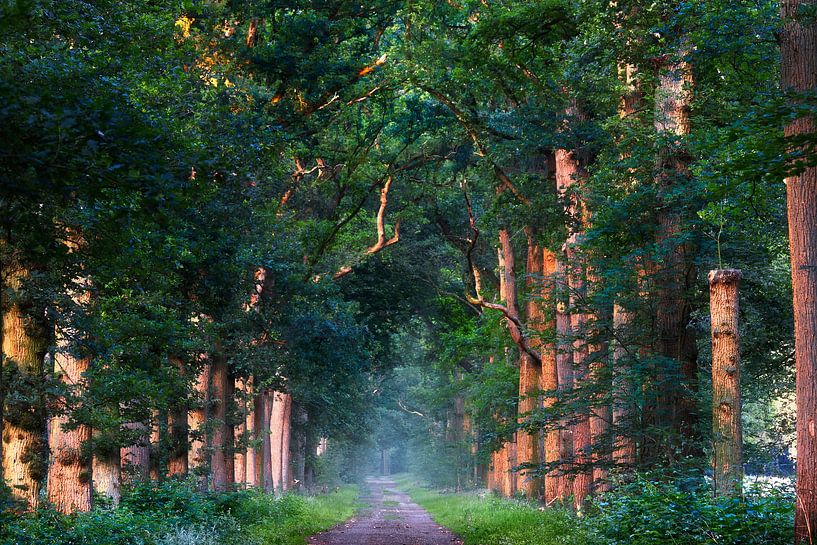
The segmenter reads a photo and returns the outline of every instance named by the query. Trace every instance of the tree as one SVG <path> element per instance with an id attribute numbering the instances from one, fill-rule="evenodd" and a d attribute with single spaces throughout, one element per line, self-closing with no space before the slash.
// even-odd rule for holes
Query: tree
<path id="1" fill-rule="evenodd" d="M 813 529 L 817 527 L 817 435 L 814 416 L 817 411 L 817 394 L 815 390 L 817 365 L 817 273 L 817 167 L 807 166 L 786 179 L 789 234 L 794 305 L 797 418 L 797 502 L 795 522 L 795 542 L 800 543 L 812 543 Z M 781 35 L 782 87 L 797 103 L 798 95 L 813 92 L 817 86 L 817 58 L 814 53 L 817 42 L 817 24 L 802 11 L 807 5 L 798 0 L 781 1 L 781 15 L 784 24 Z M 786 126 L 785 133 L 795 151 L 802 144 L 800 139 L 813 135 L 815 130 L 813 117 L 799 116 Z"/>
<path id="2" fill-rule="evenodd" d="M 713 483 L 715 494 L 719 496 L 742 496 L 743 486 L 742 426 L 741 421 L 742 411 L 740 385 L 739 285 L 742 274 L 740 270 L 718 269 L 709 272 L 712 342 L 712 353 L 713 469 Z"/>

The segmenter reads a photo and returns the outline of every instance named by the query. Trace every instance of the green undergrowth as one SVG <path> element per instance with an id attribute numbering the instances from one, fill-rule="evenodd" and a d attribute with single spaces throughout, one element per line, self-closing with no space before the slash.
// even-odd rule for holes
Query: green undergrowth
<path id="1" fill-rule="evenodd" d="M 401 475 L 396 478 L 399 487 L 408 493 L 414 501 L 429 511 L 436 522 L 449 528 L 469 545 L 710 545 L 787 545 L 793 541 L 793 503 L 788 491 L 767 488 L 761 491 L 750 491 L 744 500 L 713 499 L 705 483 L 663 482 L 640 477 L 595 502 L 584 516 L 579 517 L 567 509 L 559 507 L 546 509 L 532 502 L 497 497 L 486 491 L 450 493 L 432 489 L 411 476 Z"/>
<path id="2" fill-rule="evenodd" d="M 0 510 L 0 545 L 302 545 L 308 536 L 327 529 L 351 517 L 358 508 L 358 489 L 354 486 L 340 487 L 331 493 L 315 496 L 289 494 L 279 498 L 256 491 L 243 491 L 205 495 L 197 491 L 191 482 L 168 481 L 163 483 L 143 483 L 125 491 L 120 506 L 116 508 L 100 504 L 90 512 L 66 516 L 45 508 L 30 514 L 20 514 L 7 505 L 5 510 Z"/>
<path id="3" fill-rule="evenodd" d="M 537 507 L 527 502 L 498 498 L 486 492 L 442 493 L 422 485 L 409 476 L 399 476 L 395 479 L 399 486 L 411 496 L 412 500 L 430 512 L 436 522 L 448 528 L 464 540 L 466 545 L 591 545 L 598 542 L 592 532 L 578 522 L 575 516 L 565 509 L 555 508 L 540 511 Z"/>

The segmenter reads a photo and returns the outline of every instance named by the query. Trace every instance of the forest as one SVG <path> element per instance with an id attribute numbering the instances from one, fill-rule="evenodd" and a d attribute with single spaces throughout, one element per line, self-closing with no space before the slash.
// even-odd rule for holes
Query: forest
<path id="1" fill-rule="evenodd" d="M 2 293 L 2 365 L 0 371 L 0 545 L 313 545 L 702 544 L 817 544 L 817 4 L 803 0 L 0 0 L 0 277 Z"/>

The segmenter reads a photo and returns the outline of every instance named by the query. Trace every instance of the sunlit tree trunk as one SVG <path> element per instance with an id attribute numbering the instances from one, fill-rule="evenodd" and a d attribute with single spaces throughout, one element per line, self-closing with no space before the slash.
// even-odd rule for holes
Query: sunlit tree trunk
<path id="1" fill-rule="evenodd" d="M 247 381 L 245 386 L 246 390 L 247 398 L 246 402 L 247 406 L 244 429 L 248 439 L 245 463 L 246 483 L 248 487 L 257 487 L 260 483 L 258 479 L 257 456 L 258 450 L 256 447 L 256 426 L 255 422 L 257 411 L 258 399 L 260 395 L 256 394 L 254 387 L 254 380 L 251 376 Z"/>
<path id="2" fill-rule="evenodd" d="M 817 167 L 812 166 L 786 179 L 790 246 L 794 307 L 796 365 L 797 443 L 797 466 L 795 539 L 798 544 L 817 542 L 817 453 L 817 328 Z M 797 12 L 813 5 L 803 0 L 782 0 L 781 11 L 784 23 L 781 34 L 782 84 L 784 90 L 798 92 L 813 92 L 817 86 L 817 24 L 808 13 Z M 815 129 L 814 117 L 803 115 L 789 124 L 785 130 L 786 137 L 813 136 Z"/>
<path id="3" fill-rule="evenodd" d="M 285 393 L 276 391 L 273 394 L 272 408 L 270 420 L 269 431 L 271 454 L 272 487 L 276 494 L 282 490 L 282 479 L 283 463 L 282 448 L 284 428 L 285 404 Z"/>
<path id="4" fill-rule="evenodd" d="M 501 288 L 500 297 L 510 312 L 517 316 L 519 315 L 518 308 L 516 272 L 515 271 L 515 256 L 510 234 L 505 228 L 499 230 L 499 236 L 501 257 L 500 262 Z M 516 477 L 512 470 L 516 465 L 516 441 L 512 440 L 503 444 L 498 456 L 498 471 L 497 476 L 499 487 L 503 496 L 510 497 L 516 493 Z"/>
<path id="5" fill-rule="evenodd" d="M 556 318 L 556 357 L 559 399 L 567 401 L 572 398 L 572 392 L 574 385 L 574 366 L 573 362 L 571 318 L 568 308 L 566 257 L 564 252 L 560 252 L 556 264 L 556 276 L 559 280 L 559 295 L 557 299 Z M 559 423 L 559 456 L 560 468 L 556 470 L 554 478 L 558 492 L 557 496 L 561 502 L 566 502 L 573 494 L 573 489 L 571 469 L 574 452 L 573 445 L 573 430 L 571 425 L 572 415 L 564 413 Z"/>
<path id="6" fill-rule="evenodd" d="M 196 397 L 195 406 L 188 413 L 188 429 L 192 439 L 188 453 L 188 467 L 201 477 L 203 482 L 207 483 L 206 475 L 209 471 L 210 431 L 207 426 L 210 410 L 210 381 L 211 367 L 209 363 L 204 363 L 194 385 L 194 389 Z M 210 360 L 206 356 L 202 356 L 202 360 Z"/>
<path id="7" fill-rule="evenodd" d="M 57 402 L 59 412 L 52 417 L 49 426 L 49 445 L 51 457 L 48 473 L 47 498 L 57 511 L 64 513 L 88 511 L 92 508 L 92 460 L 90 454 L 91 429 L 88 425 L 71 422 L 71 413 L 75 407 L 67 403 L 81 402 L 85 380 L 83 376 L 89 366 L 90 358 L 83 353 L 82 341 L 85 335 L 75 325 L 66 321 L 58 325 L 56 336 L 56 349 L 54 357 L 54 372 L 64 386 L 74 397 L 60 397 Z M 87 278 L 75 279 L 76 285 L 69 290 L 74 309 L 81 309 L 90 302 L 90 289 Z M 82 241 L 69 241 L 68 245 L 71 252 L 77 251 Z"/>
<path id="8" fill-rule="evenodd" d="M 631 308 L 629 301 L 633 294 L 627 293 L 628 289 L 624 288 L 623 292 L 619 293 L 613 305 L 612 388 L 612 423 L 614 435 L 613 442 L 612 461 L 615 466 L 622 469 L 631 468 L 636 462 L 637 455 L 636 424 L 638 418 L 636 402 L 636 386 L 633 365 L 637 348 L 633 340 L 633 330 L 636 320 L 636 314 Z M 642 122 L 638 116 L 643 104 L 643 93 L 639 87 L 637 66 L 626 62 L 620 62 L 618 66 L 618 77 L 623 89 L 619 102 L 618 113 L 624 127 Z M 632 154 L 631 150 L 624 147 L 619 154 L 622 160 L 630 158 Z M 633 176 L 626 176 L 625 183 L 629 186 L 635 186 L 636 182 Z M 639 303 L 646 306 L 644 299 L 648 294 L 642 291 Z M 622 13 L 622 21 L 626 21 L 631 13 Z M 639 267 L 642 272 L 639 276 L 643 277 L 643 267 Z M 615 25 L 619 28 L 622 23 Z"/>
<path id="9" fill-rule="evenodd" d="M 234 457 L 234 482 L 237 484 L 247 485 L 247 450 L 246 446 L 248 433 L 246 427 L 247 412 L 246 391 L 246 380 L 237 377 L 234 382 L 234 387 L 237 395 L 238 407 L 236 424 L 234 428 L 235 440 L 236 447 Z"/>
<path id="10" fill-rule="evenodd" d="M 536 240 L 533 230 L 527 229 L 528 247 L 526 266 L 526 282 L 528 289 L 528 300 L 526 305 L 527 323 L 530 329 L 541 333 L 544 327 L 545 316 L 541 291 L 543 272 L 543 250 Z M 521 354 L 520 365 L 518 419 L 520 424 L 525 421 L 525 417 L 540 406 L 540 397 L 538 393 L 540 388 L 541 366 L 526 354 Z M 528 433 L 521 428 L 517 434 L 517 463 L 537 465 L 541 462 L 539 445 L 540 441 L 539 433 Z M 543 498 L 542 478 L 530 475 L 530 469 L 517 472 L 516 488 L 530 498 Z M 533 336 L 530 342 L 530 346 L 541 353 L 541 337 Z"/>
<path id="11" fill-rule="evenodd" d="M 49 445 L 51 453 L 51 459 L 48 472 L 47 498 L 56 510 L 62 513 L 71 513 L 79 511 L 90 511 L 92 504 L 92 474 L 91 459 L 88 448 L 91 437 L 91 428 L 83 424 L 77 425 L 69 423 L 71 407 L 66 406 L 66 398 L 62 397 L 58 402 L 60 406 L 60 413 L 52 417 L 49 426 Z M 57 333 L 57 350 L 54 357 L 56 374 L 65 387 L 77 393 L 84 380 L 82 375 L 88 368 L 90 359 L 79 355 L 74 351 L 78 349 L 72 337 L 77 335 L 77 331 L 65 327 Z"/>
<path id="12" fill-rule="evenodd" d="M 585 267 L 579 261 L 577 249 L 581 221 L 575 188 L 585 176 L 575 151 L 558 148 L 555 153 L 557 192 L 565 201 L 569 235 L 565 245 L 567 268 L 567 281 L 570 316 L 570 334 L 572 338 L 573 374 L 573 388 L 581 392 L 589 378 L 588 359 L 588 347 L 584 337 L 587 330 L 587 318 L 583 309 L 586 300 Z M 589 411 L 583 408 L 574 415 L 573 436 L 573 487 L 574 505 L 578 511 L 583 508 L 585 499 L 590 495 L 592 483 L 592 470 L 590 466 L 591 435 Z M 577 114 L 573 105 L 567 111 L 568 118 Z"/>
<path id="13" fill-rule="evenodd" d="M 712 350 L 713 484 L 715 495 L 741 497 L 743 473 L 741 411 L 740 372 L 739 293 L 741 271 L 730 269 L 709 271 Z"/>
<path id="14" fill-rule="evenodd" d="M 151 425 L 150 444 L 150 479 L 156 481 L 163 480 L 165 475 L 165 469 L 167 458 L 167 453 L 165 448 L 167 443 L 167 431 L 168 413 L 163 409 L 158 409 L 153 411 L 153 417 Z"/>
<path id="15" fill-rule="evenodd" d="M 562 435 L 559 424 L 552 418 L 544 435 L 544 447 L 543 460 L 549 469 L 544 480 L 544 499 L 546 504 L 550 504 L 557 500 L 562 499 L 560 487 L 562 479 L 558 465 L 562 459 L 561 444 Z M 544 408 L 553 408 L 558 401 L 559 375 L 557 361 L 558 357 L 556 344 L 552 342 L 542 344 L 541 349 L 542 362 L 540 380 L 540 389 L 545 393 L 543 402 Z M 557 261 L 556 254 L 548 249 L 543 247 L 542 279 L 543 277 L 542 301 L 555 302 L 558 294 Z M 555 304 L 552 309 L 543 313 L 542 331 L 556 331 Z"/>
<path id="16" fill-rule="evenodd" d="M 121 498 L 121 479 L 122 475 L 121 466 L 120 448 L 112 437 L 104 435 L 94 430 L 92 434 L 94 445 L 94 454 L 92 462 L 93 488 L 98 495 L 108 498 L 116 506 Z"/>
<path id="17" fill-rule="evenodd" d="M 46 473 L 46 445 L 44 439 L 46 424 L 46 413 L 43 395 L 44 377 L 44 360 L 48 343 L 48 336 L 44 310 L 33 302 L 25 286 L 31 274 L 26 268 L 4 262 L 0 287 L 2 295 L 2 363 L 0 370 L 0 451 L 2 455 L 2 469 L 0 473 L 13 495 L 22 500 L 32 509 L 38 507 L 40 489 Z"/>
<path id="18" fill-rule="evenodd" d="M 281 461 L 281 489 L 285 492 L 289 490 L 291 486 L 291 427 L 292 405 L 292 395 L 284 392 L 283 396 L 284 408 L 284 412 L 282 420 Z"/>
<path id="19" fill-rule="evenodd" d="M 234 379 L 231 377 L 225 355 L 218 353 L 218 349 L 212 359 L 211 376 L 213 435 L 210 461 L 211 465 L 212 488 L 216 491 L 227 491 L 234 482 L 233 446 L 234 433 L 229 409 L 233 399 Z"/>

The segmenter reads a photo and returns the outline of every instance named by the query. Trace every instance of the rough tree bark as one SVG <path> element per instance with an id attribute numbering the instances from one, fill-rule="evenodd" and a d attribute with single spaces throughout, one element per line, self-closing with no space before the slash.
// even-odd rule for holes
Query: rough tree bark
<path id="1" fill-rule="evenodd" d="M 683 42 L 676 52 L 668 56 L 659 70 L 655 103 L 654 126 L 658 140 L 656 167 L 656 183 L 658 194 L 656 213 L 656 246 L 658 253 L 655 260 L 657 292 L 656 311 L 656 354 L 665 357 L 667 364 L 659 371 L 658 384 L 661 391 L 657 394 L 656 422 L 661 432 L 668 437 L 670 442 L 664 445 L 661 454 L 672 460 L 680 445 L 688 454 L 701 452 L 697 435 L 697 411 L 694 394 L 697 389 L 697 351 L 693 332 L 688 327 L 692 310 L 688 293 L 694 284 L 696 273 L 692 258 L 692 247 L 683 234 L 685 218 L 682 207 L 676 200 L 689 176 L 689 157 L 685 141 L 690 132 L 690 113 L 693 81 L 691 65 L 683 59 L 688 51 Z"/>
<path id="2" fill-rule="evenodd" d="M 536 240 L 532 230 L 526 229 L 528 246 L 526 266 L 526 282 L 528 289 L 528 299 L 526 305 L 527 322 L 529 329 L 541 332 L 544 327 L 545 316 L 541 289 L 543 278 L 543 250 Z M 518 420 L 520 424 L 525 421 L 525 417 L 540 406 L 540 398 L 539 394 L 541 375 L 541 365 L 523 352 L 520 359 Z M 529 433 L 521 428 L 517 433 L 517 465 L 528 464 L 537 465 L 541 462 L 540 441 L 540 432 Z M 543 495 L 541 478 L 530 474 L 530 470 L 522 470 L 517 473 L 516 489 L 523 491 L 527 497 L 541 499 Z M 541 352 L 541 337 L 533 337 L 530 342 L 531 347 Z"/>
<path id="3" fill-rule="evenodd" d="M 814 418 L 817 413 L 817 168 L 812 166 L 786 179 L 791 262 L 794 303 L 796 369 L 797 447 L 798 456 L 796 494 L 795 540 L 798 544 L 813 543 L 817 527 L 817 423 Z M 781 34 L 782 84 L 784 89 L 796 92 L 813 92 L 817 85 L 817 23 L 807 14 L 798 15 L 798 10 L 811 4 L 804 0 L 782 0 L 781 11 L 784 23 Z M 785 130 L 786 137 L 813 136 L 815 129 L 814 117 L 803 116 L 790 123 Z"/>
<path id="4" fill-rule="evenodd" d="M 90 510 L 92 506 L 92 464 L 88 442 L 92 439 L 90 426 L 70 422 L 70 408 L 66 397 L 60 397 L 57 401 L 60 411 L 52 417 L 49 427 L 49 445 L 51 453 L 51 462 L 48 469 L 47 499 L 58 512 L 67 513 Z M 89 366 L 90 358 L 82 353 L 82 342 L 84 335 L 75 325 L 67 321 L 59 325 L 56 335 L 57 348 L 54 357 L 54 369 L 62 384 L 74 394 L 81 395 L 84 382 L 83 375 Z M 90 302 L 89 280 L 79 277 L 69 292 L 74 308 L 80 309 Z M 69 240 L 67 244 L 71 252 L 77 251 L 83 242 Z"/>
<path id="5" fill-rule="evenodd" d="M 713 433 L 713 487 L 716 496 L 728 496 L 741 497 L 743 473 L 740 374 L 739 295 L 739 285 L 742 274 L 740 270 L 722 269 L 709 272 L 712 349 L 712 411 Z"/>
<path id="6" fill-rule="evenodd" d="M 111 501 L 113 505 L 118 505 L 121 498 L 121 462 L 120 449 L 111 436 L 107 437 L 94 429 L 92 433 L 94 445 L 94 454 L 92 462 L 93 488 L 98 495 L 106 497 Z"/>
<path id="7" fill-rule="evenodd" d="M 574 386 L 574 372 L 571 336 L 571 320 L 568 308 L 566 257 L 563 250 L 556 261 L 556 277 L 559 283 L 556 311 L 556 356 L 558 387 L 558 397 L 562 400 L 568 401 Z M 565 414 L 559 421 L 559 463 L 560 467 L 556 472 L 555 479 L 558 492 L 556 498 L 565 503 L 573 493 L 572 474 L 571 474 L 573 455 L 573 432 L 570 415 Z"/>
<path id="8" fill-rule="evenodd" d="M 544 479 L 544 500 L 546 504 L 550 504 L 560 499 L 564 488 L 561 484 L 560 470 L 557 466 L 562 459 L 561 442 L 562 433 L 557 422 L 551 422 L 545 432 L 543 460 L 549 469 Z M 540 388 L 545 394 L 543 404 L 545 408 L 553 408 L 558 401 L 559 376 L 558 367 L 558 351 L 555 343 L 551 342 L 542 346 L 542 360 L 540 380 Z M 543 264 L 542 273 L 544 285 L 541 294 L 543 301 L 555 301 L 557 294 L 557 259 L 555 253 L 543 247 Z M 556 316 L 554 307 L 554 312 L 544 313 L 542 326 L 543 330 L 556 330 Z"/>
<path id="9" fill-rule="evenodd" d="M 585 381 L 589 380 L 588 357 L 588 347 L 584 337 L 587 327 L 587 317 L 582 309 L 586 297 L 585 268 L 578 260 L 577 247 L 580 230 L 579 206 L 575 195 L 571 191 L 584 177 L 584 172 L 575 151 L 564 149 L 557 149 L 555 153 L 557 192 L 565 201 L 569 237 L 565 244 L 566 267 L 570 321 L 570 335 L 572 339 L 573 373 L 573 388 L 579 390 L 584 387 Z M 574 418 L 573 431 L 573 486 L 574 506 L 578 511 L 583 508 L 585 500 L 591 493 L 593 479 L 590 454 L 592 442 L 589 413 L 582 409 Z M 574 106 L 567 109 L 568 118 L 576 115 Z"/>
<path id="10" fill-rule="evenodd" d="M 51 452 L 51 461 L 48 471 L 48 481 L 47 494 L 48 500 L 60 513 L 71 513 L 79 511 L 88 511 L 92 508 L 91 461 L 87 451 L 87 444 L 91 438 L 91 429 L 86 425 L 70 425 L 69 408 L 65 405 L 66 399 L 60 397 L 61 412 L 51 418 L 49 429 L 49 445 Z M 57 334 L 57 351 L 54 358 L 55 364 L 55 372 L 66 387 L 75 390 L 83 381 L 82 375 L 87 370 L 90 359 L 71 352 L 77 348 L 69 338 L 77 332 L 68 330 Z"/>
<path id="11" fill-rule="evenodd" d="M 2 469 L 0 473 L 14 496 L 22 500 L 32 509 L 38 508 L 41 485 L 46 473 L 46 445 L 43 438 L 46 425 L 46 412 L 42 392 L 44 377 L 44 362 L 48 341 L 45 311 L 31 300 L 25 285 L 30 276 L 30 270 L 18 265 L 4 264 L 0 286 L 2 294 L 2 367 L 0 371 L 0 402 L 2 406 L 0 413 L 0 452 L 2 456 Z"/>
<path id="12" fill-rule="evenodd" d="M 292 395 L 288 393 L 283 394 L 284 408 L 282 420 L 281 443 L 281 489 L 284 493 L 289 490 L 291 486 L 291 451 L 290 449 L 291 435 Z"/>
<path id="13" fill-rule="evenodd" d="M 136 443 L 120 448 L 120 465 L 125 471 L 126 475 L 137 480 L 148 480 L 150 477 L 150 469 L 151 447 L 148 426 L 141 422 L 132 422 L 124 424 L 126 429 L 137 432 L 138 438 Z"/>

